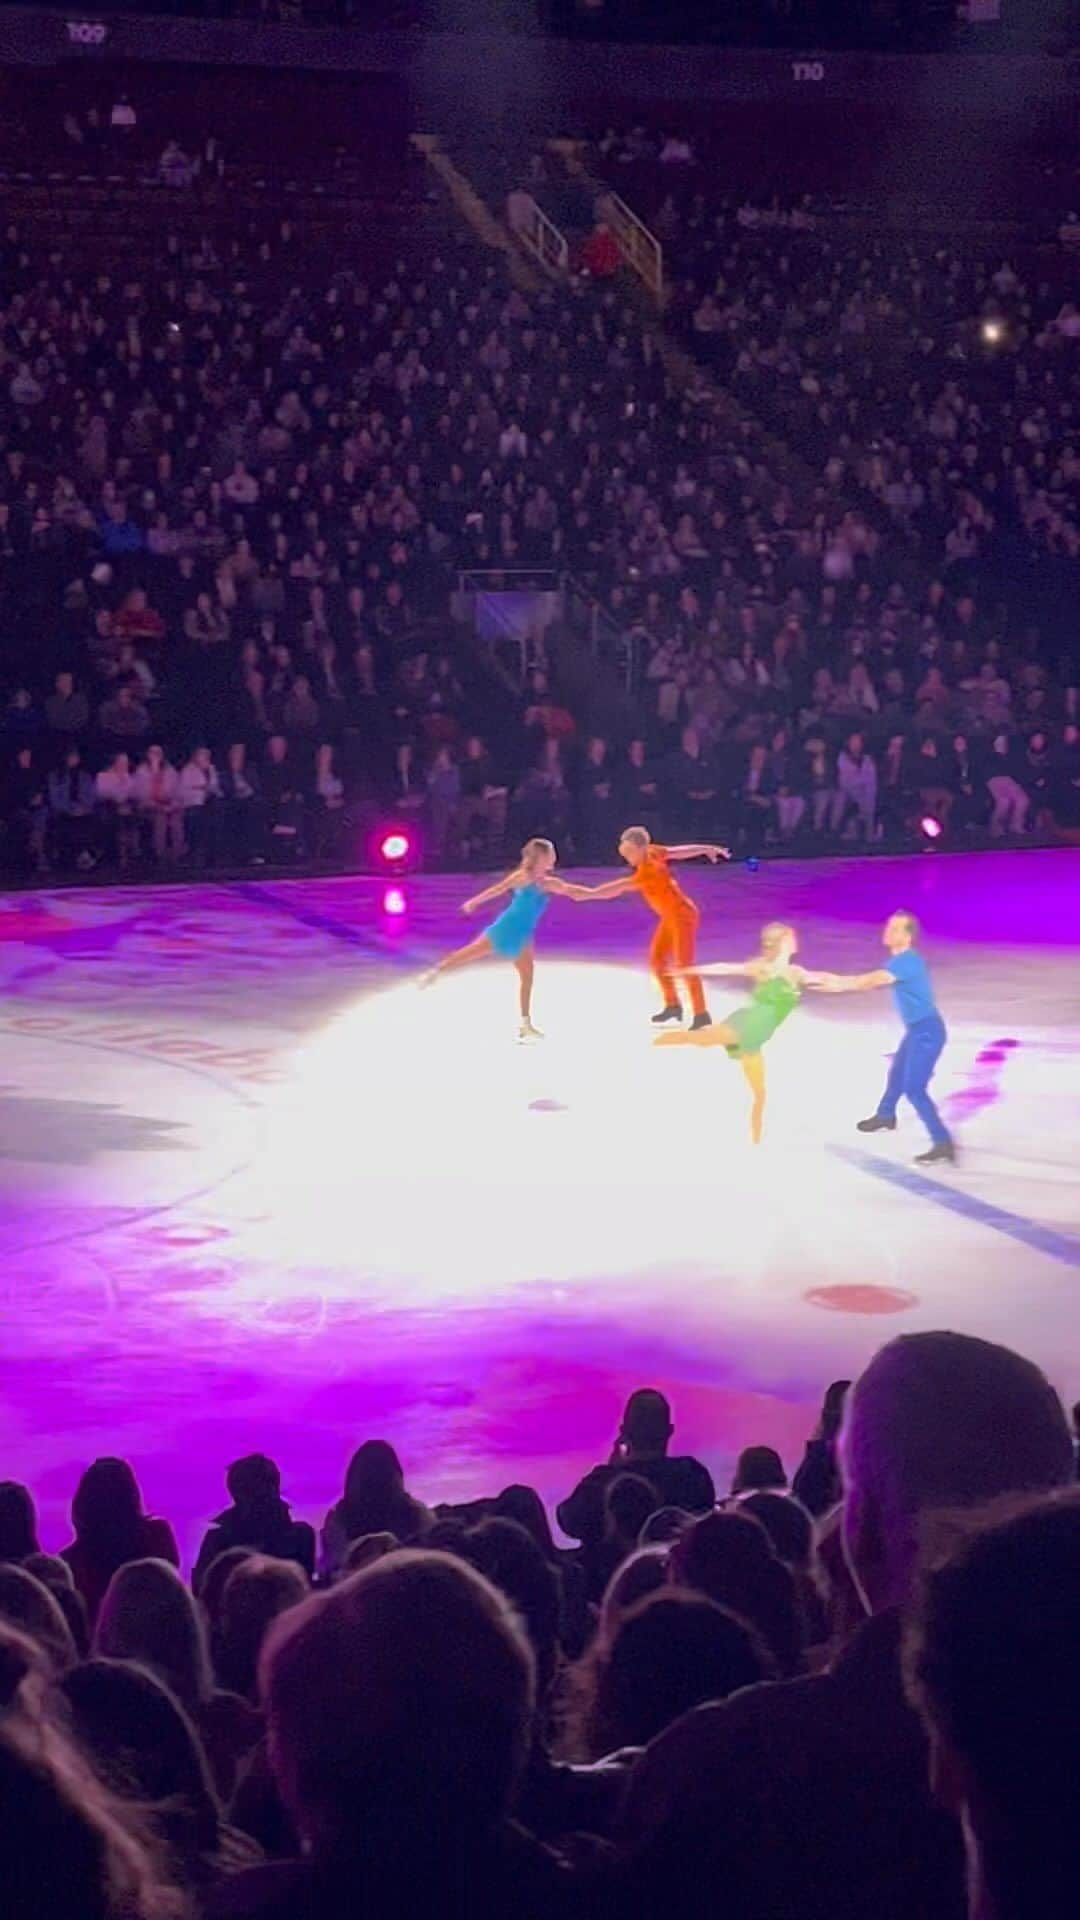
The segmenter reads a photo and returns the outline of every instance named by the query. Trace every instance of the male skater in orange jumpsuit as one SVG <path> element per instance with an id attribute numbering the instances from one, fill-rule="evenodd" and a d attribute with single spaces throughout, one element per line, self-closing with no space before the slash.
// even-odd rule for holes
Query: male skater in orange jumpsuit
<path id="1" fill-rule="evenodd" d="M 696 906 L 682 890 L 670 870 L 670 863 L 706 857 L 711 863 L 731 857 L 727 848 L 702 842 L 668 848 L 653 842 L 644 826 L 626 828 L 619 842 L 619 852 L 633 871 L 628 875 L 592 888 L 574 885 L 566 888 L 576 900 L 613 899 L 636 889 L 656 915 L 658 922 L 649 950 L 650 967 L 661 989 L 664 1006 L 653 1018 L 653 1024 L 662 1025 L 684 1019 L 672 972 L 683 974 L 693 967 L 699 914 Z M 711 1025 L 700 980 L 692 975 L 687 982 L 693 1014 L 691 1031 Z"/>

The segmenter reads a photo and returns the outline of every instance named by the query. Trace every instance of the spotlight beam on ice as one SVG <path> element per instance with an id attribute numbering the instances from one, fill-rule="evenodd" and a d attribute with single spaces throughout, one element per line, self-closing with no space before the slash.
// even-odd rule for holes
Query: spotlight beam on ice
<path id="1" fill-rule="evenodd" d="M 892 1027 L 830 1004 L 803 1006 L 770 1046 L 766 1145 L 752 1149 L 744 1078 L 719 1050 L 653 1048 L 653 986 L 643 969 L 540 958 L 535 1015 L 547 1038 L 517 1045 L 516 979 L 509 967 L 483 962 L 422 991 L 410 980 L 356 1001 L 296 1055 L 288 1087 L 268 1112 L 259 1169 L 273 1200 L 273 1258 L 281 1271 L 318 1269 L 323 1289 L 353 1297 L 360 1284 L 394 1300 L 478 1302 L 513 1287 L 555 1289 L 595 1275 L 600 1286 L 634 1286 L 682 1261 L 753 1293 L 764 1271 L 801 1264 L 808 1246 L 829 1245 L 831 1274 L 860 1282 L 884 1254 L 839 1193 L 859 1177 L 828 1159 L 826 1140 L 846 1134 L 881 1076 Z M 739 1003 L 739 991 L 725 986 L 710 994 L 717 1018 Z M 377 1089 L 367 1120 L 358 1122 L 357 1087 Z M 846 1215 L 850 1224 L 839 1240 L 835 1222 Z M 648 1184 L 649 1206 L 635 1197 Z"/>

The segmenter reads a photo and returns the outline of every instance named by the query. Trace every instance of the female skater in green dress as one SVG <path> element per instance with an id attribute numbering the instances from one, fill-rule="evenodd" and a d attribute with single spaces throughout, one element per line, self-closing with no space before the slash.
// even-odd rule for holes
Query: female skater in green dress
<path id="1" fill-rule="evenodd" d="M 751 1138 L 755 1145 L 761 1142 L 766 1094 L 763 1047 L 799 1003 L 803 986 L 818 984 L 819 977 L 794 964 L 798 943 L 793 927 L 775 921 L 762 928 L 760 954 L 742 963 L 710 963 L 693 969 L 697 975 L 708 977 L 747 977 L 756 983 L 749 1003 L 733 1012 L 724 1022 L 694 1030 L 669 1030 L 656 1037 L 657 1046 L 692 1045 L 707 1047 L 723 1046 L 730 1056 L 739 1061 L 752 1093 Z"/>

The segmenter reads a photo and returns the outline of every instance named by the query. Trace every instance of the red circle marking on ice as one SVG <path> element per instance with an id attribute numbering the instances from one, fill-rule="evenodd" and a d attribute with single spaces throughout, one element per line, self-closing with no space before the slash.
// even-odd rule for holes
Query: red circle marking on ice
<path id="1" fill-rule="evenodd" d="M 918 1296 L 905 1290 L 868 1283 L 853 1283 L 822 1286 L 810 1289 L 803 1296 L 807 1303 L 829 1311 L 865 1315 L 885 1315 L 906 1312 L 918 1304 Z"/>
<path id="2" fill-rule="evenodd" d="M 231 1238 L 231 1230 L 223 1226 L 208 1223 L 201 1224 L 149 1227 L 139 1236 L 153 1245 L 174 1248 L 197 1247 Z"/>

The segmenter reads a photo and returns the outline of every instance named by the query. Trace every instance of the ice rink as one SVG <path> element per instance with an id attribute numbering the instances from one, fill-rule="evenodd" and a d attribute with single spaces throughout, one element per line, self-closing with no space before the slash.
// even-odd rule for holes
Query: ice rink
<path id="1" fill-rule="evenodd" d="M 186 1548 L 223 1497 L 220 1472 L 231 1457 L 259 1447 L 282 1460 L 291 1499 L 313 1513 L 329 1504 L 352 1446 L 375 1433 L 394 1438 L 418 1491 L 430 1500 L 478 1494 L 527 1478 L 553 1499 L 610 1446 L 622 1397 L 637 1384 L 661 1385 L 673 1397 L 681 1445 L 703 1454 L 722 1480 L 743 1443 L 768 1440 L 794 1465 L 823 1387 L 899 1331 L 947 1325 L 1011 1342 L 1041 1362 L 1067 1396 L 1080 1396 L 1080 854 L 1053 851 L 688 870 L 685 882 L 702 907 L 701 957 L 740 959 L 773 916 L 795 923 L 807 965 L 860 971 L 878 963 L 881 921 L 896 906 L 917 912 L 951 1038 L 934 1089 L 962 1148 L 957 1168 L 912 1166 L 925 1141 L 910 1113 L 893 1136 L 859 1137 L 853 1122 L 873 1109 L 898 1029 L 888 993 L 806 999 L 768 1048 L 769 1103 L 763 1147 L 749 1146 L 745 1081 L 721 1050 L 654 1049 L 644 905 L 554 902 L 540 930 L 535 1016 L 546 1039 L 517 1046 L 514 976 L 495 961 L 419 992 L 422 966 L 478 930 L 457 913 L 470 881 L 420 876 L 401 881 L 407 912 L 388 918 L 375 880 L 305 881 L 8 896 L 0 902 L 0 1210 L 4 1345 L 0 1469 L 41 1492 L 47 1544 L 60 1543 L 76 1474 L 98 1452 L 124 1452 L 137 1464 L 149 1501 L 180 1520 Z M 710 983 L 715 1016 L 744 998 L 739 982 Z"/>

